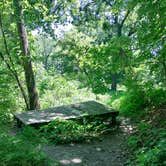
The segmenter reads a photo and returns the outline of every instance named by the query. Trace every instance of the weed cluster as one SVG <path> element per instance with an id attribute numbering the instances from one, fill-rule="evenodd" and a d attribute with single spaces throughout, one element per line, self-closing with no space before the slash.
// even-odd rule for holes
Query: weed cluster
<path id="1" fill-rule="evenodd" d="M 90 140 L 93 138 L 97 138 L 102 130 L 106 129 L 108 126 L 98 121 L 89 122 L 85 122 L 82 124 L 78 123 L 80 122 L 61 120 L 56 120 L 52 122 L 51 122 L 47 125 L 44 126 L 40 128 L 41 135 L 45 138 L 50 142 L 56 144 L 61 144 L 73 142 L 80 142 L 86 140 Z"/>

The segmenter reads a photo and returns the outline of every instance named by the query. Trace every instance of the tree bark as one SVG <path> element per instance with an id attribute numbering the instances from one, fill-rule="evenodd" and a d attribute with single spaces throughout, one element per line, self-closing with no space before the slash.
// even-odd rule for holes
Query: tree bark
<path id="1" fill-rule="evenodd" d="M 112 78 L 111 89 L 112 91 L 116 91 L 117 89 L 117 74 L 115 73 L 116 74 L 112 74 Z"/>
<path id="2" fill-rule="evenodd" d="M 22 60 L 25 76 L 26 84 L 28 92 L 29 102 L 30 110 L 32 110 L 39 109 L 40 107 L 38 95 L 34 74 L 33 70 L 32 65 L 29 48 L 28 49 L 28 44 L 27 33 L 23 17 L 22 2 L 22 0 L 13 0 L 14 7 L 14 11 L 16 18 L 17 28 L 20 41 L 20 45 Z"/>

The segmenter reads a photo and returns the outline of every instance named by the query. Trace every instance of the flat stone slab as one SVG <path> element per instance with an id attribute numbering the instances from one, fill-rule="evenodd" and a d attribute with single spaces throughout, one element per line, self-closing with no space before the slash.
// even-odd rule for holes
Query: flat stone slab
<path id="1" fill-rule="evenodd" d="M 106 114 L 113 115 L 117 116 L 119 112 L 112 109 L 102 104 L 95 101 L 85 101 L 87 102 L 83 102 L 69 105 L 59 106 L 57 107 L 40 110 L 35 110 L 17 113 L 14 114 L 15 118 L 23 123 L 23 124 L 28 125 L 38 124 L 47 123 L 56 119 L 64 119 L 66 120 L 71 119 L 75 119 L 80 118 L 86 116 L 94 116 Z"/>

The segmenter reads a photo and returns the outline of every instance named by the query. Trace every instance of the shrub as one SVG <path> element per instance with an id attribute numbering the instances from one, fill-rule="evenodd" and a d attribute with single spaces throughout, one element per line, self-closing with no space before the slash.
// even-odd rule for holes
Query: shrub
<path id="1" fill-rule="evenodd" d="M 40 132 L 36 129 L 32 127 L 28 126 L 24 126 L 26 127 L 23 127 L 21 131 L 17 134 L 18 137 L 24 140 L 27 140 L 34 144 L 45 143 L 47 143 L 47 140 L 43 137 L 42 136 Z"/>
<path id="2" fill-rule="evenodd" d="M 105 129 L 106 127 L 106 125 L 99 123 L 95 122 L 81 124 L 77 122 L 73 121 L 60 120 L 56 120 L 52 122 L 51 122 L 47 125 L 44 126 L 40 128 L 40 131 L 45 138 L 51 142 L 55 144 L 62 144 L 72 142 L 79 142 L 88 139 L 96 138 L 98 136 L 99 132 Z"/>
<path id="3" fill-rule="evenodd" d="M 144 122 L 140 122 L 137 128 L 138 130 L 136 135 L 131 136 L 128 140 L 128 144 L 131 149 L 134 150 L 135 155 L 135 159 L 132 163 L 131 161 L 131 165 L 150 166 L 162 166 L 166 164 L 165 160 L 166 156 L 166 139 L 165 141 L 166 134 L 165 130 L 162 128 L 154 128 L 151 124 Z"/>
<path id="4" fill-rule="evenodd" d="M 151 89 L 147 91 L 147 96 L 149 105 L 159 108 L 163 106 L 166 106 L 166 90 L 162 89 Z"/>
<path id="5" fill-rule="evenodd" d="M 40 151 L 40 146 L 35 146 L 26 141 L 16 137 L 10 136 L 10 137 L 6 134 L 1 134 L 0 139 L 0 164 L 3 166 L 46 166 L 51 165 L 51 163 L 49 159 L 42 153 Z"/>
<path id="6" fill-rule="evenodd" d="M 128 91 L 122 93 L 121 91 L 119 96 L 119 94 L 116 94 L 116 97 L 114 96 L 110 98 L 116 99 L 114 100 L 111 99 L 111 102 L 109 104 L 114 108 L 120 111 L 120 113 L 124 116 L 126 116 L 134 118 L 138 118 L 138 116 L 140 116 L 144 115 L 145 112 L 143 111 L 146 106 L 147 102 L 147 100 L 145 96 L 145 92 L 143 90 L 139 89 L 136 89 Z"/>
<path id="7" fill-rule="evenodd" d="M 147 148 L 146 147 L 143 151 L 143 149 L 138 153 L 137 158 L 137 162 L 138 162 L 140 166 L 164 166 L 166 164 L 165 160 L 166 154 L 165 156 L 166 152 L 164 149 L 161 149 L 161 146 L 166 146 L 166 144 L 164 143 L 159 143 L 151 149 Z"/>
<path id="8" fill-rule="evenodd" d="M 162 166 L 166 165 L 166 160 L 165 162 L 166 154 L 166 144 L 165 137 L 166 139 L 165 124 L 165 113 L 164 113 L 166 105 L 166 89 L 157 89 L 150 87 L 146 87 L 142 88 L 138 87 L 125 92 L 116 98 L 113 98 L 116 100 L 111 101 L 111 105 L 114 106 L 120 110 L 121 114 L 131 118 L 135 118 L 139 122 L 135 124 L 137 127 L 137 132 L 133 134 L 128 140 L 128 145 L 131 149 L 133 154 L 133 158 L 129 162 L 131 166 L 135 165 L 144 166 Z"/>
<path id="9" fill-rule="evenodd" d="M 155 89 L 149 88 L 151 89 L 145 89 L 138 87 L 134 89 L 132 89 L 127 91 L 122 93 L 122 92 L 115 94 L 112 95 L 110 100 L 108 104 L 109 104 L 114 108 L 120 111 L 122 115 L 138 119 L 145 116 L 149 110 L 156 108 L 165 107 L 166 105 L 166 90 L 162 89 Z"/>
<path id="10" fill-rule="evenodd" d="M 133 149 L 136 149 L 138 146 L 139 138 L 136 136 L 130 136 L 130 137 L 127 142 L 128 146 Z"/>

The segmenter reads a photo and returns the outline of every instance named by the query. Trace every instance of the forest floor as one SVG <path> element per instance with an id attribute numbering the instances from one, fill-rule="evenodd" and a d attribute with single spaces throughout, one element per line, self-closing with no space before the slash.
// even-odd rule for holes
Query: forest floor
<path id="1" fill-rule="evenodd" d="M 117 129 L 112 132 L 108 134 L 104 134 L 99 140 L 94 140 L 89 142 L 83 143 L 76 143 L 61 145 L 55 146 L 49 145 L 43 146 L 43 150 L 49 157 L 58 161 L 60 165 L 73 166 L 122 166 L 127 165 L 127 160 L 129 159 L 130 155 L 129 151 L 126 146 L 126 141 L 127 137 L 135 130 L 133 130 L 134 126 L 132 126 L 129 119 L 122 118 L 121 121 L 120 125 Z"/>

